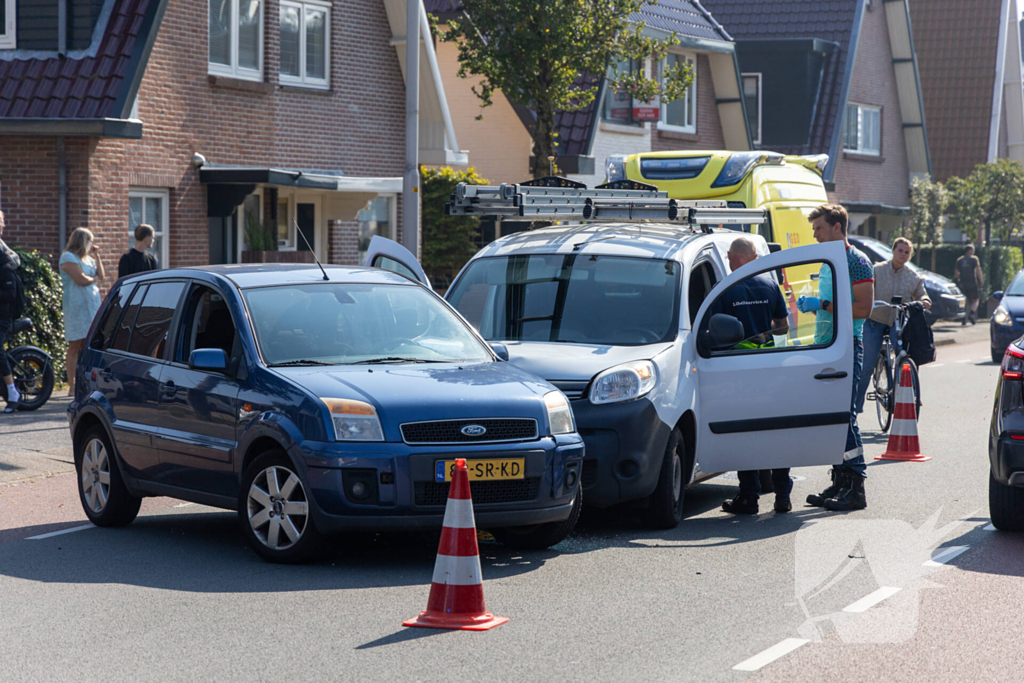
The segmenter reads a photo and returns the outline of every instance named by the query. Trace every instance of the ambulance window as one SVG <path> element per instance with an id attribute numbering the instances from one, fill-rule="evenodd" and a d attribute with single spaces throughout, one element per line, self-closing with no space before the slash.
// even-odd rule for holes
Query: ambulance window
<path id="1" fill-rule="evenodd" d="M 692 325 L 695 321 L 698 310 L 705 299 L 716 283 L 714 272 L 709 261 L 705 260 L 693 266 L 691 272 L 688 295 L 690 321 Z"/>

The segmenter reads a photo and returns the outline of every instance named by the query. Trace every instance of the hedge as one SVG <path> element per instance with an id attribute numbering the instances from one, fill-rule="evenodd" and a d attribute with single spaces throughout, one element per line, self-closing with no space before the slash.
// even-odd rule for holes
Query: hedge
<path id="1" fill-rule="evenodd" d="M 464 171 L 458 171 L 448 167 L 437 168 L 422 168 L 422 210 L 422 266 L 436 291 L 443 293 L 464 265 L 479 250 L 476 243 L 479 233 L 479 218 L 474 216 L 446 216 L 445 206 L 458 183 L 487 184 L 486 180 L 480 177 L 472 167 Z"/>
<path id="2" fill-rule="evenodd" d="M 1024 267 L 1024 258 L 1019 247 L 1011 246 L 988 246 L 976 248 L 975 253 L 979 260 L 985 281 L 981 292 L 983 301 L 993 292 L 1005 289 L 1014 276 Z M 955 281 L 955 263 L 964 253 L 964 244 L 943 244 L 936 247 L 936 272 Z M 913 263 L 930 270 L 931 262 L 931 247 L 926 244 L 915 249 Z"/>
<path id="3" fill-rule="evenodd" d="M 65 368 L 66 342 L 64 336 L 62 305 L 62 285 L 58 274 L 51 265 L 49 257 L 34 250 L 28 250 L 11 246 L 21 259 L 21 265 L 17 272 L 24 286 L 27 303 L 27 309 L 23 316 L 32 319 L 34 326 L 33 330 L 14 335 L 7 343 L 7 349 L 22 345 L 32 345 L 41 348 L 52 357 L 55 376 L 58 382 L 63 380 Z"/>

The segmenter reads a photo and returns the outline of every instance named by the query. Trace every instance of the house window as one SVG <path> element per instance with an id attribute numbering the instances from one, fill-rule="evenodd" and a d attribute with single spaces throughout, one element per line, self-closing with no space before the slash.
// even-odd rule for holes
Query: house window
<path id="1" fill-rule="evenodd" d="M 662 69 L 689 64 L 692 70 L 693 79 L 683 98 L 662 104 L 662 117 L 658 127 L 662 129 L 688 133 L 696 133 L 697 76 L 696 65 L 696 55 L 692 54 L 668 54 L 662 63 Z"/>
<path id="2" fill-rule="evenodd" d="M 761 143 L 761 119 L 762 97 L 762 73 L 746 73 L 742 75 L 743 95 L 750 133 L 753 144 L 757 145 Z"/>
<path id="3" fill-rule="evenodd" d="M 0 0 L 0 49 L 16 49 L 16 21 L 15 0 Z"/>
<path id="4" fill-rule="evenodd" d="M 607 122 L 630 125 L 643 125 L 643 121 L 636 121 L 633 117 L 633 101 L 631 96 L 623 90 L 614 90 L 610 88 L 606 88 L 602 109 L 602 119 Z M 643 65 L 640 61 L 628 59 L 620 62 L 613 66 L 609 66 L 606 77 L 609 80 L 616 78 L 620 74 L 635 73 L 640 71 Z"/>
<path id="5" fill-rule="evenodd" d="M 359 223 L 358 258 L 358 265 L 362 265 L 365 259 L 369 244 L 373 236 L 381 236 L 392 240 L 396 239 L 395 230 L 395 202 L 393 196 L 380 196 L 369 201 L 365 209 L 358 212 L 357 219 Z"/>
<path id="6" fill-rule="evenodd" d="M 135 243 L 134 231 L 137 226 L 144 223 L 153 227 L 155 232 L 155 238 L 153 246 L 147 251 L 157 257 L 161 268 L 169 268 L 168 255 L 168 191 L 156 189 L 129 188 L 129 222 L 127 240 L 129 247 L 133 247 Z"/>
<path id="7" fill-rule="evenodd" d="M 881 107 L 847 103 L 844 125 L 844 151 L 868 155 L 880 155 L 880 149 Z"/>
<path id="8" fill-rule="evenodd" d="M 209 73 L 258 81 L 262 80 L 263 6 L 261 0 L 209 0 Z"/>
<path id="9" fill-rule="evenodd" d="M 327 88 L 329 84 L 329 45 L 330 13 L 329 6 L 311 2 L 302 3 L 283 0 L 280 4 L 280 82 L 284 84 Z"/>

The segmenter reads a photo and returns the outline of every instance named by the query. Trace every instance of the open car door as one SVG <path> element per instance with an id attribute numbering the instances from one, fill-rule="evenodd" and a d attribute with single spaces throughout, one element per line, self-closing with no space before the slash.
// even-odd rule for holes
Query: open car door
<path id="1" fill-rule="evenodd" d="M 403 246 L 392 240 L 379 236 L 374 236 L 369 243 L 363 266 L 380 268 L 386 270 L 392 271 L 419 282 L 430 288 L 430 283 L 424 271 L 413 254 Z"/>
<path id="2" fill-rule="evenodd" d="M 758 258 L 729 275 L 712 290 L 699 309 L 694 330 L 697 336 L 696 377 L 699 384 L 697 458 L 702 471 L 709 472 L 835 464 L 843 462 L 852 398 L 853 338 L 849 273 L 843 242 L 833 242 L 789 249 Z M 789 333 L 765 344 L 743 339 L 743 326 L 736 318 L 717 312 L 716 301 L 731 287 L 754 277 L 773 277 L 774 271 L 792 268 L 803 273 L 809 266 L 821 275 L 784 296 L 789 322 Z M 824 298 L 835 303 L 833 322 L 815 321 L 813 316 L 796 316 L 796 300 L 800 295 L 819 296 Z M 753 301 L 753 305 L 769 305 L 768 301 Z"/>

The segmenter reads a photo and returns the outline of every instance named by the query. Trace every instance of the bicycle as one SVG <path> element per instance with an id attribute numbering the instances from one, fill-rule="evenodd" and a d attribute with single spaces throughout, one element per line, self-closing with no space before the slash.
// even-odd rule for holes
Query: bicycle
<path id="1" fill-rule="evenodd" d="M 919 374 L 916 364 L 909 356 L 907 348 L 903 344 L 902 335 L 908 320 L 910 307 L 923 308 L 921 302 L 902 303 L 902 297 L 893 297 L 891 303 L 875 301 L 875 305 L 896 308 L 896 314 L 894 322 L 895 335 L 885 334 L 882 341 L 882 347 L 872 375 L 873 392 L 869 392 L 867 398 L 875 401 L 878 422 L 883 434 L 889 430 L 895 408 L 897 390 L 904 365 L 909 365 L 914 395 L 917 419 L 919 419 L 922 407 Z M 897 348 L 893 347 L 891 336 L 895 336 Z"/>
<path id="2" fill-rule="evenodd" d="M 14 383 L 21 396 L 18 405 L 18 411 L 29 411 L 38 409 L 47 402 L 53 391 L 55 378 L 52 359 L 44 350 L 31 346 L 20 346 L 15 348 L 5 351 L 14 379 Z M 32 319 L 23 318 L 13 321 L 12 335 L 24 331 L 33 329 Z M 7 395 L 6 385 L 0 380 L 0 399 L 6 401 Z"/>

